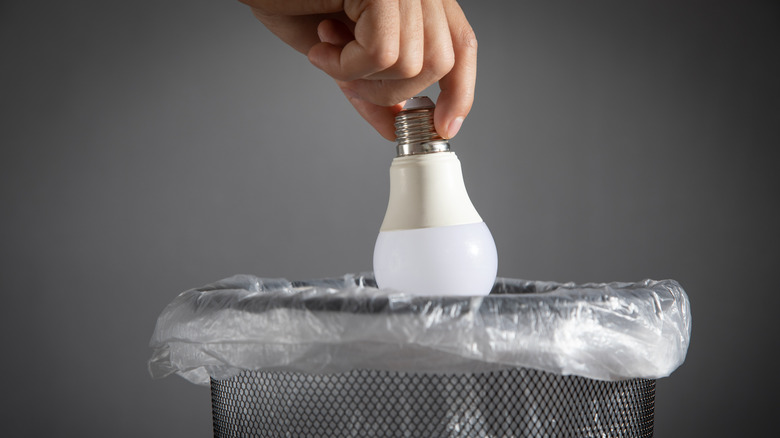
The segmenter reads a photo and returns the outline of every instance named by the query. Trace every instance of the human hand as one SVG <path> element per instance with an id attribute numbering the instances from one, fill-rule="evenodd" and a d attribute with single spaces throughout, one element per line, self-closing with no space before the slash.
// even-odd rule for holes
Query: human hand
<path id="1" fill-rule="evenodd" d="M 333 78 L 356 110 L 386 139 L 394 140 L 394 116 L 401 108 L 405 100 L 418 94 L 433 83 L 439 82 L 440 92 L 434 117 L 435 128 L 443 138 L 451 138 L 456 134 L 473 104 L 476 75 L 477 42 L 472 29 L 457 2 L 452 0 L 239 0 L 251 7 L 255 15 L 265 26 L 286 43 L 308 56 L 310 62 Z"/>

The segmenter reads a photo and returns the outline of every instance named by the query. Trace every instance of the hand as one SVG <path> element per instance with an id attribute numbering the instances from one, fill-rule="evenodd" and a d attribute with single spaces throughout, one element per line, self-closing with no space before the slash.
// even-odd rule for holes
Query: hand
<path id="1" fill-rule="evenodd" d="M 402 108 L 403 102 L 438 81 L 441 90 L 434 116 L 436 130 L 442 137 L 451 138 L 456 134 L 473 103 L 476 76 L 477 42 L 473 31 L 456 0 L 239 0 L 251 6 L 256 17 L 284 42 L 308 56 L 310 62 L 333 78 L 357 111 L 385 138 L 394 141 L 394 116 Z"/>

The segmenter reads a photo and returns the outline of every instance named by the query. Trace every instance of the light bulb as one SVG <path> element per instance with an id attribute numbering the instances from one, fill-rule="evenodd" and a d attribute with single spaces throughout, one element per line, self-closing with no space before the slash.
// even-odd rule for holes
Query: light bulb
<path id="1" fill-rule="evenodd" d="M 434 104 L 428 97 L 416 97 L 408 100 L 396 117 L 397 155 L 390 166 L 390 194 L 387 210 L 375 245 L 373 262 L 375 278 L 379 287 L 396 290 L 415 295 L 451 295 L 468 296 L 487 295 L 493 287 L 497 271 L 497 252 L 491 233 L 469 199 L 463 179 L 460 162 L 447 141 L 436 134 L 433 123 Z"/>

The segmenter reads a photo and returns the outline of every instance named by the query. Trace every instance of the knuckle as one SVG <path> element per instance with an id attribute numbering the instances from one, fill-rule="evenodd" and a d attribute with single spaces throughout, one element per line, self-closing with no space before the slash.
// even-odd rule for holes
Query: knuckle
<path id="1" fill-rule="evenodd" d="M 386 47 L 378 47 L 371 50 L 367 53 L 371 62 L 375 67 L 379 71 L 387 69 L 394 65 L 398 59 L 398 48 Z"/>
<path id="2" fill-rule="evenodd" d="M 449 50 L 445 50 L 437 51 L 434 55 L 429 57 L 426 61 L 426 70 L 431 74 L 437 78 L 441 78 L 451 71 L 455 63 L 454 51 L 450 48 Z"/>
<path id="3" fill-rule="evenodd" d="M 397 69 L 399 75 L 403 78 L 413 78 L 419 75 L 423 68 L 423 59 L 420 57 L 415 57 L 412 59 L 408 59 L 403 62 L 398 64 Z"/>
<path id="4" fill-rule="evenodd" d="M 457 31 L 456 36 L 456 43 L 463 47 L 476 51 L 478 48 L 478 42 L 475 34 L 472 28 L 468 25 L 464 25 Z"/>

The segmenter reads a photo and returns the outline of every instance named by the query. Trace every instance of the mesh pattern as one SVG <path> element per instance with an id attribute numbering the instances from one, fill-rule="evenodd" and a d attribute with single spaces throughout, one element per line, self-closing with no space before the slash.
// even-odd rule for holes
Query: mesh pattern
<path id="1" fill-rule="evenodd" d="M 439 375 L 360 370 L 339 374 L 316 375 L 288 372 L 247 372 L 228 380 L 211 380 L 214 437 L 441 437 L 454 438 L 477 437 L 651 437 L 653 433 L 655 381 L 642 379 L 607 382 L 572 376 L 562 376 L 535 370 L 521 368 L 481 374 Z"/>

